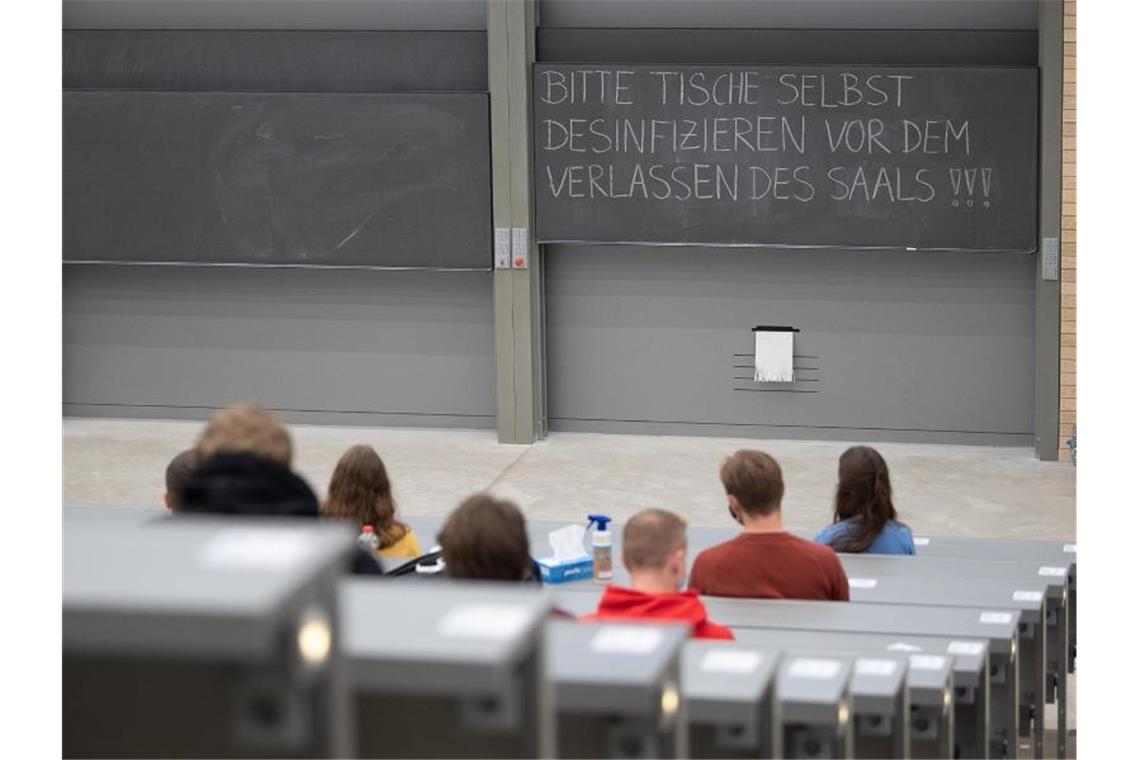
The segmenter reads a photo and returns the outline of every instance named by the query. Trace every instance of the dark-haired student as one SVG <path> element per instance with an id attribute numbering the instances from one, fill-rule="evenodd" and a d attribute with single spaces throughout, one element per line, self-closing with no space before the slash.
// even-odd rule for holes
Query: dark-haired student
<path id="1" fill-rule="evenodd" d="M 496 498 L 486 493 L 478 493 L 466 498 L 448 517 L 437 536 L 447 577 L 473 580 L 538 581 L 534 564 L 531 557 L 525 519 L 517 505 L 510 501 Z"/>
<path id="2" fill-rule="evenodd" d="M 739 450 L 723 462 L 720 473 L 730 512 L 743 529 L 739 535 L 728 541 L 705 550 L 696 557 L 691 573 L 689 586 L 700 594 L 713 596 L 845 601 L 849 599 L 848 580 L 835 552 L 831 548 L 791 535 L 783 526 L 781 512 L 784 485 L 779 465 L 771 456 L 759 451 Z"/>
<path id="3" fill-rule="evenodd" d="M 366 525 L 372 525 L 379 540 L 378 554 L 384 558 L 415 558 L 422 554 L 417 538 L 410 527 L 396 517 L 396 507 L 388 474 L 382 459 L 370 445 L 356 445 L 347 450 L 338 461 L 330 482 L 328 496 L 321 509 L 323 516 L 351 519 L 359 529 Z"/>
<path id="4" fill-rule="evenodd" d="M 164 502 L 167 509 L 172 512 L 179 512 L 181 495 L 187 481 L 193 472 L 197 462 L 197 455 L 195 449 L 187 449 L 176 455 L 168 464 L 165 471 L 165 487 Z"/>
<path id="5" fill-rule="evenodd" d="M 870 447 L 856 446 L 846 450 L 839 459 L 838 480 L 835 498 L 833 524 L 820 531 L 815 538 L 817 542 L 830 545 L 836 552 L 900 555 L 912 555 L 916 553 L 911 530 L 898 520 L 898 515 L 892 499 L 892 491 L 887 464 L 879 452 Z"/>
<path id="6" fill-rule="evenodd" d="M 677 515 L 661 509 L 648 509 L 637 513 L 624 525 L 622 540 L 622 561 L 631 576 L 629 588 L 610 584 L 606 587 L 595 613 L 582 616 L 582 620 L 651 620 L 684 622 L 691 625 L 693 638 L 734 639 L 731 629 L 709 621 L 705 606 L 694 589 L 680 590 L 685 580 L 687 542 L 685 521 Z"/>

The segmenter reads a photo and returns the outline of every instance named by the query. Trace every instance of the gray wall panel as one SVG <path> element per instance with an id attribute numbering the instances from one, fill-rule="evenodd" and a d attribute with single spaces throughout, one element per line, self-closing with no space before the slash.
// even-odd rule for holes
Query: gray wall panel
<path id="1" fill-rule="evenodd" d="M 1021 255 L 896 254 L 892 253 L 739 251 L 588 246 L 547 246 L 547 306 L 551 428 L 613 430 L 615 422 L 660 424 L 672 432 L 699 433 L 739 426 L 741 434 L 842 436 L 842 431 L 881 431 L 883 438 L 1025 444 L 1032 436 L 1034 322 L 1033 257 Z M 756 324 L 788 324 L 802 329 L 795 342 L 801 370 L 792 391 L 755 392 L 748 375 L 752 345 L 751 327 Z"/>
<path id="2" fill-rule="evenodd" d="M 484 30 L 486 25 L 486 0 L 63 0 L 63 28 L 242 29 L 459 29 Z"/>
<path id="3" fill-rule="evenodd" d="M 1037 25 L 1037 0 L 699 0 L 540 0 L 539 24 L 549 27 L 678 27 L 832 28 L 837 29 L 886 28 L 1003 29 L 1035 29 Z"/>
<path id="4" fill-rule="evenodd" d="M 253 400 L 281 410 L 320 412 L 314 418 L 330 422 L 353 414 L 416 423 L 421 416 L 444 416 L 447 424 L 488 427 L 494 420 L 494 379 L 490 273 L 411 273 L 72 266 L 63 270 L 64 407 L 80 414 L 114 406 L 126 417 L 152 407 L 183 409 L 187 416 L 203 416 L 207 410 L 236 400 Z"/>

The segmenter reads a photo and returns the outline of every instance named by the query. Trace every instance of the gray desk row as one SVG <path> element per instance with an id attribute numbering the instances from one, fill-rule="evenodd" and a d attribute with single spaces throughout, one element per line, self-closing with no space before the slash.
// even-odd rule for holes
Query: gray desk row
<path id="1" fill-rule="evenodd" d="M 1076 546 L 1071 543 L 930 537 L 917 536 L 917 556 L 839 555 L 852 585 L 851 594 L 853 602 L 966 606 L 980 608 L 999 616 L 1007 612 L 1018 615 L 1022 656 L 1018 735 L 1031 736 L 1038 755 L 1044 752 L 1044 704 L 1057 703 L 1059 756 L 1065 756 L 1068 727 L 1068 687 L 1066 673 L 1075 671 L 1075 616 L 1069 602 L 1074 599 L 1076 576 Z M 731 529 L 689 528 L 689 563 L 701 550 L 731 538 L 737 532 Z M 534 554 L 541 556 L 548 545 L 546 535 L 563 523 L 532 521 L 527 525 Z M 407 518 L 425 542 L 430 542 L 442 522 L 442 518 Z M 628 584 L 628 573 L 615 561 L 615 583 Z M 620 557 L 620 525 L 614 525 L 615 558 Z M 580 581 L 561 588 L 590 588 L 590 581 Z"/>
<path id="2" fill-rule="evenodd" d="M 892 637 L 891 644 L 904 651 L 911 647 L 928 648 L 908 641 L 909 636 L 950 638 L 939 654 L 963 657 L 963 667 L 972 671 L 980 655 L 978 641 L 989 659 L 985 683 L 974 687 L 975 679 L 956 681 L 956 723 L 965 756 L 1013 757 L 1017 755 L 1020 694 L 1017 688 L 1021 652 L 1017 646 L 1018 624 L 1015 616 L 983 617 L 981 610 L 923 605 L 875 605 L 775 600 L 704 598 L 711 619 L 732 628 L 743 641 L 751 630 L 769 630 L 797 644 L 801 630 L 829 636 L 834 642 L 850 633 Z M 580 589 L 567 589 L 557 593 L 559 606 L 578 615 L 596 609 L 596 594 Z M 988 745 L 978 746 L 979 736 L 988 736 Z"/>
<path id="3" fill-rule="evenodd" d="M 368 757 L 424 756 L 423 734 L 432 734 L 438 751 L 461 745 L 465 756 L 484 756 L 493 728 L 514 727 L 518 745 L 492 741 L 494 753 L 503 756 L 614 757 L 953 757 L 952 657 L 836 649 L 690 641 L 684 627 L 637 624 L 586 624 L 554 620 L 528 627 L 542 616 L 519 611 L 549 609 L 550 595 L 476 584 L 388 584 L 368 579 L 345 580 L 341 588 L 345 653 L 351 664 L 352 689 L 361 706 L 357 715 L 397 716 L 401 733 L 361 728 L 359 753 Z M 544 650 L 545 706 L 541 689 L 517 689 L 519 672 L 534 677 L 529 643 Z M 381 610 L 393 603 L 402 610 L 401 627 L 384 626 Z M 529 724 L 543 725 L 542 709 L 549 709 L 550 735 L 523 730 Z M 440 709 L 459 718 L 455 723 L 435 719 Z M 460 705 L 449 709 L 442 704 L 458 695 Z"/>
<path id="4" fill-rule="evenodd" d="M 343 568 L 354 547 L 351 530 L 314 521 L 183 518 L 145 525 L 65 523 L 63 697 L 65 756 L 496 757 L 703 757 L 712 756 L 793 757 L 952 757 L 954 666 L 950 656 L 693 641 L 683 625 L 585 624 L 551 618 L 555 600 L 551 591 L 505 584 L 400 583 L 378 578 L 343 578 Z"/>
<path id="5" fill-rule="evenodd" d="M 1032 568 L 1039 578 L 1049 579 L 1050 596 L 1054 601 L 1049 604 L 1051 616 L 1056 616 L 1062 605 L 1060 598 L 1063 592 L 1067 595 L 1065 616 L 1050 623 L 1053 628 L 1063 624 L 1068 628 L 1064 638 L 1055 630 L 1053 638 L 1056 643 L 1066 639 L 1064 648 L 1058 652 L 1066 660 L 1068 673 L 1075 671 L 1076 618 L 1076 544 L 1072 542 L 929 536 L 915 536 L 917 558 L 944 560 L 939 563 L 922 563 L 928 567 L 927 576 L 956 577 L 967 580 L 1001 577 L 991 564 L 1016 564 Z M 734 525 L 723 528 L 693 527 L 688 532 L 690 546 L 688 556 L 690 563 L 700 551 L 732 538 L 738 531 Z M 528 521 L 528 531 L 532 551 L 537 557 L 549 553 L 548 533 L 566 523 L 550 521 Z M 403 516 L 419 535 L 425 548 L 433 542 L 444 518 L 434 517 Z M 620 557 L 621 524 L 612 526 L 615 557 Z M 621 583 L 627 580 L 623 568 L 617 567 L 615 581 Z M 961 571 L 961 559 L 980 568 L 972 571 Z M 856 565 L 847 570 L 849 575 L 860 575 L 861 569 Z M 906 573 L 914 572 L 914 565 L 903 565 Z M 862 554 L 871 561 L 879 558 Z M 905 561 L 915 558 L 893 558 Z M 806 539 L 811 537 L 807 534 L 799 534 Z M 842 555 L 845 560 L 853 555 Z"/>
<path id="6" fill-rule="evenodd" d="M 1006 646 L 995 639 L 992 666 L 994 678 L 991 718 L 997 742 L 1016 743 L 1016 736 L 1007 732 L 1009 726 L 1016 726 L 1016 735 L 1032 737 L 1036 755 L 1044 752 L 1044 708 L 1049 680 L 1057 684 L 1059 737 L 1066 731 L 1067 683 L 1061 661 L 1049 659 L 1049 626 L 1044 625 L 1047 582 L 1035 576 L 1014 576 L 1013 580 L 964 581 L 930 577 L 868 573 L 857 577 L 845 558 L 850 576 L 852 604 L 813 603 L 821 606 L 819 625 L 835 630 L 867 625 L 866 607 L 884 607 L 872 613 L 877 621 L 881 618 L 879 632 L 966 636 L 1011 631 L 1018 657 L 1011 658 Z M 790 603 L 761 600 L 708 599 L 707 604 L 712 620 L 733 627 L 765 627 L 798 628 L 809 627 L 763 612 L 775 605 Z M 600 590 L 596 584 L 576 583 L 558 587 L 560 601 L 576 610 L 595 607 Z M 961 625 L 951 630 L 941 616 L 944 609 L 956 609 Z M 888 558 L 886 562 L 875 562 L 878 567 L 861 569 L 879 573 L 884 566 L 895 567 L 906 559 Z M 1062 757 L 1067 750 L 1063 738 L 1058 739 L 1058 752 Z M 851 564 L 865 565 L 861 558 L 853 557 Z"/>
<path id="7" fill-rule="evenodd" d="M 981 743 L 994 754 L 1016 754 L 1016 734 L 1033 730 L 1035 747 L 1040 750 L 1042 682 L 1046 673 L 1055 677 L 1060 670 L 1060 683 L 1055 684 L 1061 709 L 1064 704 L 1064 659 L 1058 662 L 1048 634 L 1052 628 L 1068 629 L 1062 622 L 1068 617 L 1054 618 L 1050 626 L 1049 594 L 1061 585 L 1061 593 L 1053 595 L 1063 603 L 1052 611 L 1066 613 L 1067 577 L 1017 574 L 978 578 L 965 571 L 966 578 L 949 581 L 902 572 L 893 575 L 889 568 L 904 561 L 916 565 L 912 558 L 843 557 L 852 582 L 854 605 L 822 605 L 831 609 L 818 618 L 799 617 L 810 613 L 786 611 L 757 612 L 764 605 L 807 609 L 804 603 L 745 600 L 709 600 L 710 614 L 717 621 L 734 626 L 743 642 L 765 630 L 780 636 L 794 630 L 796 644 L 809 633 L 831 641 L 818 641 L 820 648 L 832 647 L 827 651 L 849 651 L 848 637 L 884 635 L 898 640 L 894 642 L 931 652 L 929 644 L 907 643 L 922 637 L 944 637 L 947 648 L 953 641 L 983 643 L 989 649 L 985 683 L 973 686 L 968 677 L 969 658 L 960 642 L 956 653 L 943 650 L 940 655 L 952 655 L 954 672 L 958 677 L 954 714 L 958 721 L 957 735 L 960 747 L 968 747 L 972 736 L 988 736 L 990 741 Z M 182 641 L 186 649 L 211 658 L 226 652 L 227 642 L 242 642 L 259 649 L 248 642 L 264 642 L 301 604 L 296 601 L 286 611 L 272 616 L 265 605 L 250 620 L 251 633 L 260 619 L 261 630 L 255 635 L 233 628 L 232 615 L 195 607 L 214 595 L 215 584 L 188 584 L 189 591 L 199 587 L 199 597 L 186 600 L 192 610 L 182 610 L 180 615 L 152 615 L 153 610 L 140 612 L 146 605 L 125 606 L 120 612 L 76 618 L 77 607 L 68 604 L 65 579 L 65 644 L 67 640 L 67 608 L 72 612 L 72 633 L 86 626 L 87 632 L 79 637 L 87 647 L 104 635 L 115 640 L 122 622 L 131 619 L 134 640 L 147 639 L 137 650 L 145 654 L 148 646 L 166 647 L 167 643 Z M 117 541 L 111 535 L 129 532 L 128 525 L 155 525 L 150 516 L 144 520 L 117 514 L 102 515 L 83 507 L 83 514 L 76 516 L 74 508 L 65 513 L 65 556 L 74 556 L 69 547 L 89 543 L 68 539 L 84 529 L 97 529 L 107 534 L 94 544 L 103 558 L 109 547 L 114 555 L 129 556 L 135 545 L 151 546 L 151 541 Z M 563 606 L 572 606 L 566 598 L 576 596 L 578 605 L 591 610 L 599 587 L 589 583 L 558 587 L 554 592 Z M 974 622 L 994 633 L 1002 627 L 1001 635 L 981 636 L 979 630 L 955 627 L 967 619 L 944 617 L 945 609 L 954 610 L 975 614 Z M 162 592 L 172 586 L 158 578 L 145 577 L 156 584 L 144 601 L 152 605 L 163 605 Z M 430 543 L 430 532 L 414 524 L 424 545 Z M 858 575 L 850 563 L 863 563 L 873 572 Z M 1059 750 L 1063 752 L 1064 724 L 1060 709 Z M 530 527 L 543 533 L 556 526 L 538 523 Z M 913 746 L 923 747 L 923 740 L 911 736 Z M 142 566 L 156 564 L 157 556 L 151 556 Z M 127 583 L 130 574 L 120 575 L 116 582 Z M 80 582 L 71 584 L 73 590 L 87 588 Z M 1009 602 L 1002 605 L 1000 593 L 1009 596 Z M 413 594 L 429 593 L 418 585 Z M 227 521 L 225 528 L 235 528 L 235 521 Z M 1007 633 L 1009 637 L 1004 646 L 999 639 Z M 787 648 L 768 643 L 770 647 L 781 651 Z M 1018 563 L 981 563 L 998 566 Z M 818 745 L 817 737 L 808 742 L 810 746 Z M 231 600 L 230 604 L 241 606 L 244 602 Z M 227 556 L 223 546 L 218 556 Z M 70 673 L 82 672 L 74 666 Z M 1053 657 L 1043 654 L 1046 647 Z M 971 568 L 979 563 L 965 562 Z M 921 722 L 929 728 L 931 720 Z M 1047 666 L 1039 667 L 1043 658 Z"/>

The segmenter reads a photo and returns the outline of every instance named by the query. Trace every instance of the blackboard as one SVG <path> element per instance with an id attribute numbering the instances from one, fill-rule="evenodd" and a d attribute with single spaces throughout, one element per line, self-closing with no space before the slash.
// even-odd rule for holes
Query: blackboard
<path id="1" fill-rule="evenodd" d="M 1037 72 L 1033 68 L 656 66 L 651 65 L 535 65 L 533 82 L 537 239 L 541 242 L 572 242 L 973 251 L 1035 251 L 1037 234 Z"/>
<path id="2" fill-rule="evenodd" d="M 229 93 L 65 91 L 63 102 L 63 249 L 65 262 L 116 262 L 401 268 L 489 269 L 491 265 L 489 118 L 486 94 Z"/>

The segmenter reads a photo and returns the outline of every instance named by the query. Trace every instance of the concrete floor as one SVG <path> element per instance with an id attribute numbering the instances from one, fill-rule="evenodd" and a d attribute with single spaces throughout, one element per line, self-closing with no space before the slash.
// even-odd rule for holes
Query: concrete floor
<path id="1" fill-rule="evenodd" d="M 408 515 L 445 515 L 467 494 L 484 489 L 517 501 L 527 515 L 536 519 L 582 520 L 587 512 L 602 511 L 620 520 L 647 506 L 664 507 L 685 515 L 693 526 L 731 527 L 717 473 L 721 459 L 738 448 L 760 448 L 780 461 L 786 482 L 785 523 L 793 530 L 812 530 L 829 523 L 837 457 L 850 444 L 839 442 L 557 433 L 530 446 L 498 445 L 493 431 L 340 427 L 293 425 L 297 468 L 322 497 L 339 454 L 354 443 L 371 443 L 384 458 L 392 478 L 399 508 Z M 1069 540 L 1075 537 L 1075 469 L 1071 464 L 1038 462 L 1029 448 L 1017 448 L 875 443 L 889 463 L 900 515 L 916 533 Z M 64 421 L 64 502 L 70 504 L 161 506 L 164 467 L 174 454 L 193 443 L 202 423 L 181 421 L 70 419 Z"/>

